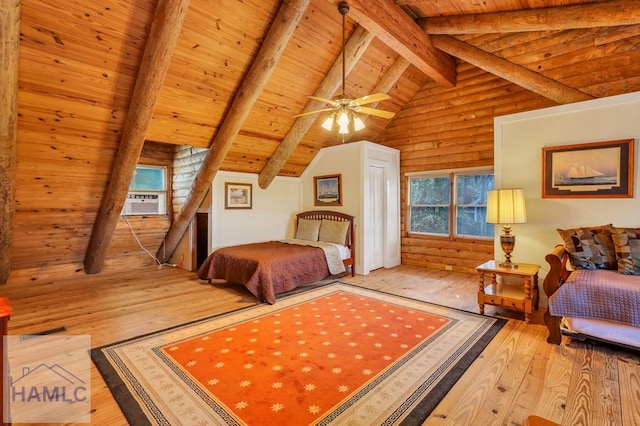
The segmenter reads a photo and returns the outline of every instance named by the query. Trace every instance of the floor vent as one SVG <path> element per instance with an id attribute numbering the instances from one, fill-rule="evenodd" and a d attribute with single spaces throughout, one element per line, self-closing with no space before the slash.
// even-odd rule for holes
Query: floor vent
<path id="1" fill-rule="evenodd" d="M 20 335 L 20 340 L 22 341 L 38 337 L 39 336 L 47 335 L 67 331 L 66 326 L 61 326 L 63 327 L 59 327 L 51 329 L 25 335 Z"/>

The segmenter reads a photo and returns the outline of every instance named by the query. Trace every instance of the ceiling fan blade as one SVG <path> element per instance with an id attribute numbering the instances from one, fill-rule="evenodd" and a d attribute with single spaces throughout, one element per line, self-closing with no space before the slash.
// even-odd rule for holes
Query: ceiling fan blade
<path id="1" fill-rule="evenodd" d="M 351 101 L 351 105 L 358 106 L 372 103 L 390 99 L 389 95 L 385 93 L 377 93 L 375 94 L 367 95 L 357 99 Z"/>
<path id="2" fill-rule="evenodd" d="M 338 104 L 336 101 L 320 97 L 312 96 L 308 96 L 308 98 L 322 102 L 329 104 L 337 108 Z"/>
<path id="3" fill-rule="evenodd" d="M 299 117 L 314 114 L 322 112 L 331 111 L 335 110 L 335 108 L 325 108 L 323 109 L 315 110 L 313 111 L 305 112 L 295 115 L 292 116 L 294 117 Z"/>
<path id="4" fill-rule="evenodd" d="M 355 112 L 371 115 L 372 115 L 384 118 L 389 119 L 393 118 L 395 115 L 395 113 L 388 111 L 366 107 L 357 106 L 354 109 Z"/>

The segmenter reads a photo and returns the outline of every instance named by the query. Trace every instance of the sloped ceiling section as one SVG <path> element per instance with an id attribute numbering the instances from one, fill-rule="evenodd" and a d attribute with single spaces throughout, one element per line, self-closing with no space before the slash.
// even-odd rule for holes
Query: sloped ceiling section
<path id="1" fill-rule="evenodd" d="M 375 36 L 346 78 L 346 93 L 353 98 L 373 92 L 401 57 L 410 63 L 388 91 L 392 98 L 377 107 L 397 112 L 395 119 L 367 118 L 367 129 L 357 137 L 392 145 L 407 143 L 412 134 L 436 131 L 428 128 L 429 99 L 449 98 L 440 105 L 446 109 L 458 102 L 467 102 L 467 77 L 479 70 L 535 92 L 553 86 L 553 91 L 586 98 L 608 96 L 639 89 L 640 30 L 636 0 L 488 0 L 481 2 L 461 0 L 354 0 L 346 22 L 348 38 L 360 26 Z M 0 225 L 14 229 L 11 269 L 83 262 L 94 221 L 111 177 L 140 67 L 158 3 L 154 0 L 21 0 L 17 151 L 14 223 Z M 210 147 L 282 3 L 277 0 L 191 0 L 146 136 L 146 140 L 175 145 Z M 311 0 L 272 74 L 221 163 L 220 169 L 261 174 L 303 110 L 341 53 L 341 19 L 334 0 Z M 320 148 L 343 142 L 335 136 L 327 133 L 315 122 L 278 166 L 276 175 L 299 176 Z M 544 8 L 574 7 L 575 19 L 559 18 Z M 537 28 L 531 22 L 565 22 L 565 26 Z M 577 22 L 588 22 L 593 28 L 566 29 Z M 516 28 L 495 27 L 496 23 L 519 23 Z M 577 12 L 588 6 L 602 7 L 581 15 Z M 530 17 L 505 14 L 518 11 L 530 11 Z M 550 104 L 565 102 L 574 98 L 554 98 Z M 416 39 L 429 47 L 416 49 Z"/>

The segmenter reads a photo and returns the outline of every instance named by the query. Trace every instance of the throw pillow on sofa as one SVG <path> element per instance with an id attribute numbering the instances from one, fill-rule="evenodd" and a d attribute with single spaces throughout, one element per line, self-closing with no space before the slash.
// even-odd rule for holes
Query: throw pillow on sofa
<path id="1" fill-rule="evenodd" d="M 565 247 L 569 255 L 570 262 L 575 269 L 609 269 L 616 270 L 618 266 L 616 255 L 616 250 L 612 238 L 612 233 L 614 228 L 611 224 L 592 227 L 582 227 L 566 229 L 557 229 L 565 244 Z"/>
<path id="2" fill-rule="evenodd" d="M 612 238 L 615 245 L 617 260 L 618 271 L 623 274 L 630 275 L 640 275 L 640 228 L 614 228 L 612 234 Z"/>

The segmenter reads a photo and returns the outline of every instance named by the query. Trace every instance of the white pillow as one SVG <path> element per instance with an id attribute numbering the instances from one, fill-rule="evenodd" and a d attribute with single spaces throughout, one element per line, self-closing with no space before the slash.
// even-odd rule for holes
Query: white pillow
<path id="1" fill-rule="evenodd" d="M 298 239 L 313 241 L 318 241 L 319 232 L 321 224 L 321 220 L 311 220 L 299 218 L 298 221 L 297 229 L 295 238 Z"/>
<path id="2" fill-rule="evenodd" d="M 345 221 L 337 221 L 322 219 L 320 227 L 318 240 L 343 245 L 345 244 L 346 236 L 349 226 L 349 222 Z"/>

